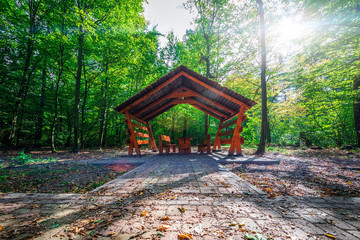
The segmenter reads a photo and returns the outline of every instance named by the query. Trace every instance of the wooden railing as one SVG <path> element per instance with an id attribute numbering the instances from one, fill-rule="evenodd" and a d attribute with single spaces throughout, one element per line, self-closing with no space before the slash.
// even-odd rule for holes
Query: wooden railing
<path id="1" fill-rule="evenodd" d="M 140 155 L 139 145 L 142 145 L 149 144 L 149 148 L 156 152 L 156 146 L 150 125 L 149 123 L 142 120 L 131 115 L 127 112 L 125 113 L 126 117 L 127 118 L 123 120 L 128 126 L 127 132 L 129 136 L 128 143 L 129 141 L 129 146 L 128 155 L 132 155 L 133 153 L 133 148 L 135 148 L 136 154 Z M 139 138 L 148 138 L 146 139 L 137 139 Z M 137 121 L 135 122 L 131 121 L 133 120 Z"/>

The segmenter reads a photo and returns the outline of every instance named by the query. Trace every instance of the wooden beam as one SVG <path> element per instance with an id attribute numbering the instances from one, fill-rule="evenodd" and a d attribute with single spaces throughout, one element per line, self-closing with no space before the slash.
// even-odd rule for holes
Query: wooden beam
<path id="1" fill-rule="evenodd" d="M 211 116 L 212 116 L 217 119 L 222 120 L 222 118 L 221 118 L 209 111 L 200 107 L 201 106 L 197 106 L 196 104 L 189 104 L 200 110 L 210 115 Z"/>
<path id="2" fill-rule="evenodd" d="M 175 104 L 196 104 L 199 102 L 194 101 L 196 100 L 188 99 L 178 99 L 171 101 Z"/>
<path id="3" fill-rule="evenodd" d="M 194 100 L 198 106 L 202 107 L 217 114 L 218 115 L 223 116 L 224 118 L 228 117 L 227 115 L 222 113 L 215 109 L 211 107 L 199 102 L 195 100 Z"/>
<path id="4" fill-rule="evenodd" d="M 149 131 L 148 130 L 150 137 L 150 146 L 153 151 L 156 151 L 157 149 L 153 134 L 151 127 L 149 122 L 147 120 L 147 127 Z"/>
<path id="5" fill-rule="evenodd" d="M 127 121 L 127 122 L 129 129 L 130 137 L 129 152 L 130 155 L 130 144 L 131 146 L 131 155 L 132 153 L 132 148 L 134 145 L 136 153 L 136 154 L 141 155 L 139 147 L 137 143 L 136 137 L 134 133 L 134 131 L 131 120 L 130 115 L 127 110 L 125 113 L 125 114 Z"/>
<path id="6" fill-rule="evenodd" d="M 161 84 L 157 87 L 148 93 L 138 99 L 123 109 L 119 111 L 119 113 L 123 113 L 128 110 L 132 107 L 141 102 L 145 99 L 149 97 L 164 87 L 172 82 L 177 79 L 185 73 L 182 70 L 181 72 L 177 74 L 173 77 Z"/>
<path id="7" fill-rule="evenodd" d="M 223 132 L 219 134 L 220 137 L 230 135 L 234 133 L 234 129 L 230 130 Z"/>
<path id="8" fill-rule="evenodd" d="M 164 96 L 152 103 L 143 108 L 135 114 L 138 115 L 142 113 L 156 105 L 167 99 L 172 98 L 177 98 L 172 96 L 177 93 L 179 91 L 183 89 L 184 88 L 178 88 L 180 89 L 176 89 L 167 95 Z"/>
<path id="9" fill-rule="evenodd" d="M 243 107 L 241 107 L 239 112 L 237 121 L 233 135 L 231 145 L 229 149 L 228 155 L 234 155 L 235 151 L 235 149 L 238 155 L 242 154 L 241 149 L 241 144 L 240 135 L 239 133 L 242 127 L 241 126 L 242 121 L 245 110 L 245 108 Z"/>
<path id="10" fill-rule="evenodd" d="M 177 105 L 172 102 L 175 100 L 173 100 L 168 103 L 164 105 L 152 112 L 145 116 L 144 119 L 150 120 L 149 117 L 154 115 L 163 109 L 169 106 L 170 105 Z"/>
<path id="11" fill-rule="evenodd" d="M 140 137 L 149 138 L 149 135 L 145 133 L 134 131 L 134 133 L 135 135 Z"/>
<path id="12" fill-rule="evenodd" d="M 222 127 L 223 122 L 224 121 L 220 120 L 219 124 L 215 138 L 213 147 L 213 151 L 214 149 L 215 151 L 217 146 L 219 151 L 220 149 L 221 151 L 221 147 L 220 136 L 219 136 L 221 129 L 221 125 Z"/>
<path id="13" fill-rule="evenodd" d="M 232 140 L 232 138 L 226 138 L 224 139 L 220 139 L 220 144 L 223 144 L 221 145 L 226 144 L 231 144 Z"/>
<path id="14" fill-rule="evenodd" d="M 224 129 L 225 128 L 233 125 L 236 124 L 237 120 L 232 120 L 234 121 L 229 122 L 221 127 L 221 129 Z"/>
<path id="15" fill-rule="evenodd" d="M 191 97 L 196 96 L 198 95 L 192 92 L 185 91 L 183 92 L 178 92 L 174 94 L 171 95 L 171 98 L 180 98 Z"/>
<path id="16" fill-rule="evenodd" d="M 202 95 L 186 87 L 184 87 L 182 88 L 192 93 L 196 96 L 216 106 L 225 110 L 226 111 L 231 113 L 233 114 L 237 113 L 234 110 L 230 109 L 225 106 L 210 99 L 209 99 Z"/>
<path id="17" fill-rule="evenodd" d="M 223 122 L 225 123 L 231 120 L 237 116 L 239 114 L 237 113 L 231 116 L 227 119 Z"/>
<path id="18" fill-rule="evenodd" d="M 130 118 L 131 118 L 141 123 L 145 124 L 147 123 L 143 120 L 137 117 L 130 114 L 129 113 Z"/>
<path id="19" fill-rule="evenodd" d="M 248 109 L 252 108 L 248 105 L 244 103 L 239 100 L 232 97 L 226 94 L 211 86 L 201 81 L 185 72 L 183 72 L 183 75 L 188 78 L 202 86 L 216 93 L 233 102 L 238 104 L 238 105 L 242 106 L 247 109 Z"/>

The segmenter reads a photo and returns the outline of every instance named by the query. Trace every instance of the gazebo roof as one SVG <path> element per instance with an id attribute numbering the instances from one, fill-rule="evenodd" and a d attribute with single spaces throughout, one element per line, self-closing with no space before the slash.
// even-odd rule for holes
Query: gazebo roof
<path id="1" fill-rule="evenodd" d="M 214 117 L 220 120 L 226 120 L 231 118 L 239 112 L 241 106 L 248 109 L 257 104 L 257 103 L 225 87 L 223 87 L 218 83 L 207 78 L 191 70 L 185 66 L 181 65 L 172 71 L 144 89 L 115 108 L 119 113 L 124 113 L 127 111 L 133 116 L 144 121 L 149 121 L 175 106 L 179 104 L 189 104 Z"/>

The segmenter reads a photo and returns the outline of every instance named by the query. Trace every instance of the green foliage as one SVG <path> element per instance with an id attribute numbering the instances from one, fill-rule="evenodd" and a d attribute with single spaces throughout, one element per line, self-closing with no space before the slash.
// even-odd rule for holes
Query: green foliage
<path id="1" fill-rule="evenodd" d="M 124 117 L 112 110 L 116 106 L 131 97 L 180 64 L 186 65 L 193 70 L 210 77 L 224 86 L 260 103 L 260 51 L 258 47 L 259 21 L 255 1 L 247 0 L 234 4 L 230 1 L 188 0 L 185 7 L 193 14 L 193 28 L 188 30 L 182 40 L 178 39 L 174 33 L 159 33 L 156 28 L 149 28 L 143 15 L 143 0 L 113 1 L 27 0 L 1 2 L 0 35 L 0 135 L 1 147 L 19 147 L 43 145 L 58 148 L 70 148 L 74 143 L 74 98 L 78 58 L 82 63 L 80 87 L 79 120 L 79 139 L 81 148 L 124 145 L 127 137 Z M 279 145 L 300 145 L 300 134 L 306 134 L 314 145 L 327 146 L 356 145 L 356 120 L 354 110 L 360 95 L 358 90 L 354 90 L 355 79 L 359 77 L 359 10 L 357 1 L 299 1 L 268 1 L 264 4 L 266 21 L 268 54 L 267 76 L 270 142 Z M 154 135 L 165 134 L 175 139 L 182 135 L 183 119 L 187 117 L 187 134 L 193 137 L 193 144 L 202 143 L 204 128 L 204 114 L 191 106 L 179 106 L 152 120 Z M 292 51 L 286 52 L 276 49 L 277 37 L 273 31 L 283 16 L 287 17 L 296 13 L 301 16 L 304 24 L 310 21 L 311 34 L 288 43 Z M 259 104 L 246 112 L 247 117 L 242 135 L 248 145 L 257 144 L 260 138 L 261 110 Z M 214 139 L 219 121 L 210 117 L 209 132 Z M 23 164 L 38 161 L 29 155 L 22 153 L 16 159 Z M 80 33 L 84 34 L 82 57 L 78 57 Z M 163 48 L 158 47 L 160 34 L 166 35 L 167 43 Z"/>
<path id="2" fill-rule="evenodd" d="M 23 149 L 22 151 L 20 151 L 16 157 L 10 159 L 13 161 L 17 164 L 23 165 L 35 163 L 45 163 L 54 162 L 58 161 L 58 158 L 51 157 L 43 158 L 33 158 L 31 154 L 25 154 Z"/>

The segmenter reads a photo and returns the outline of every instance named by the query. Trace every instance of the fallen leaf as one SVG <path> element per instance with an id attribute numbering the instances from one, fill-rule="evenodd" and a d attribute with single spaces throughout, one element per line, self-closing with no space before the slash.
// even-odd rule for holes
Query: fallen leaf
<path id="1" fill-rule="evenodd" d="M 163 225 L 161 225 L 157 227 L 157 231 L 164 232 L 168 229 L 168 227 Z"/>
<path id="2" fill-rule="evenodd" d="M 144 210 L 141 214 L 141 216 L 146 216 L 147 212 L 145 211 Z"/>
<path id="3" fill-rule="evenodd" d="M 75 225 L 74 232 L 76 235 L 79 231 L 78 227 L 76 226 Z"/>
<path id="4" fill-rule="evenodd" d="M 2 230 L 2 225 L 0 225 L 0 233 Z"/>
<path id="5" fill-rule="evenodd" d="M 166 217 L 163 217 L 159 220 L 163 221 L 166 221 L 170 219 L 169 216 L 164 216 Z"/>
<path id="6" fill-rule="evenodd" d="M 179 234 L 178 237 L 180 240 L 188 240 L 193 239 L 191 235 L 187 233 L 182 233 L 184 234 Z"/>
<path id="7" fill-rule="evenodd" d="M 323 234 L 326 236 L 332 239 L 336 239 L 336 237 L 330 234 Z"/>
<path id="8" fill-rule="evenodd" d="M 163 236 L 165 235 L 161 232 L 157 231 L 157 235 L 162 236 Z"/>
<path id="9" fill-rule="evenodd" d="M 114 230 L 113 232 L 110 232 L 109 235 L 114 235 L 115 234 Z"/>
<path id="10" fill-rule="evenodd" d="M 180 205 L 178 208 L 180 212 L 184 213 L 185 212 L 185 208 L 184 207 L 180 207 Z"/>
<path id="11" fill-rule="evenodd" d="M 231 185 L 226 185 L 226 187 L 231 187 Z"/>
<path id="12" fill-rule="evenodd" d="M 230 222 L 230 226 L 236 226 L 237 223 L 236 222 L 232 222 L 231 224 Z"/>
<path id="13" fill-rule="evenodd" d="M 172 195 L 171 200 L 174 200 L 176 198 L 173 196 Z"/>

